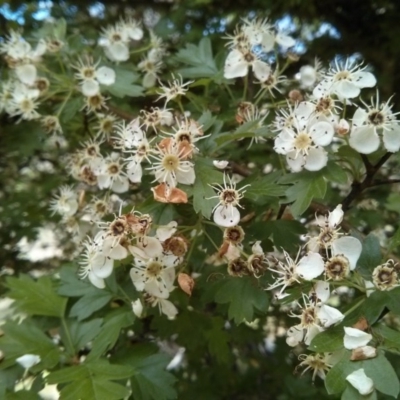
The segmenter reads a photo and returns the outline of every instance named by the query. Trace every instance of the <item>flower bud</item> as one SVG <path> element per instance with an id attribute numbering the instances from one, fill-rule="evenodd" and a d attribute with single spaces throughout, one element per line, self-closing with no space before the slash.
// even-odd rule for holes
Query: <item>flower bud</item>
<path id="1" fill-rule="evenodd" d="M 142 314 L 143 310 L 143 306 L 140 300 L 141 299 L 137 299 L 137 300 L 131 303 L 132 307 L 132 310 L 136 317 L 140 318 Z"/>
<path id="2" fill-rule="evenodd" d="M 339 123 L 337 125 L 336 123 L 335 129 L 336 133 L 340 135 L 345 135 L 349 133 L 350 127 L 349 123 L 344 119 L 340 119 Z"/>

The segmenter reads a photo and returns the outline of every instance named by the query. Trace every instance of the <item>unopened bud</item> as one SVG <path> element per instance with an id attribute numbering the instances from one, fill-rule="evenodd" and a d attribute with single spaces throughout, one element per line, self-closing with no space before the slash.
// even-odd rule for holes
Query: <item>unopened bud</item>
<path id="1" fill-rule="evenodd" d="M 302 94 L 299 90 L 295 89 L 294 89 L 290 91 L 288 95 L 290 102 L 296 104 L 294 103 L 298 103 L 304 100 L 304 98 Z"/>
<path id="2" fill-rule="evenodd" d="M 298 62 L 300 57 L 299 56 L 299 55 L 291 51 L 290 50 L 287 54 L 287 59 L 292 62 Z"/>
<path id="3" fill-rule="evenodd" d="M 338 133 L 340 135 L 345 135 L 349 133 L 350 127 L 349 123 L 344 119 L 341 119 L 335 128 L 337 134 Z"/>
<path id="4" fill-rule="evenodd" d="M 137 299 L 137 300 L 131 303 L 132 307 L 132 310 L 136 317 L 140 318 L 142 314 L 143 310 L 143 306 L 140 300 L 141 299 Z"/>

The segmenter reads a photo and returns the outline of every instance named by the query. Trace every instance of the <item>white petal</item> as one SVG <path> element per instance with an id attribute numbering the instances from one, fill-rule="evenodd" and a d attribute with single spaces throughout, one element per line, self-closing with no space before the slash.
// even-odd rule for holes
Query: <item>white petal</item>
<path id="1" fill-rule="evenodd" d="M 325 281 L 318 281 L 313 285 L 313 289 L 312 292 L 315 292 L 319 300 L 323 303 L 324 303 L 329 299 L 330 295 L 330 291 L 329 282 Z"/>
<path id="2" fill-rule="evenodd" d="M 268 79 L 271 73 L 271 69 L 270 65 L 262 61 L 258 60 L 257 60 L 253 62 L 252 66 L 253 72 L 256 78 L 262 82 L 263 82 Z"/>
<path id="3" fill-rule="evenodd" d="M 175 233 L 177 229 L 177 225 L 178 225 L 176 221 L 172 221 L 167 224 L 168 225 L 157 227 L 156 234 L 157 238 L 162 242 L 163 242 L 168 239 Z"/>
<path id="4" fill-rule="evenodd" d="M 264 253 L 264 252 L 260 244 L 261 242 L 262 241 L 257 241 L 253 244 L 252 249 L 252 254 L 259 255 L 263 255 Z"/>
<path id="5" fill-rule="evenodd" d="M 218 206 L 214 212 L 213 219 L 216 224 L 222 227 L 230 227 L 234 226 L 238 224 L 240 220 L 240 214 L 239 210 L 235 207 L 228 207 L 221 205 L 219 206 Z"/>
<path id="6" fill-rule="evenodd" d="M 329 223 L 329 227 L 334 228 L 335 228 L 341 223 L 343 219 L 344 213 L 342 209 L 342 205 L 340 204 L 331 212 L 329 212 L 328 223 Z"/>
<path id="7" fill-rule="evenodd" d="M 92 269 L 93 274 L 98 278 L 104 279 L 108 277 L 112 274 L 113 268 L 113 261 L 112 259 L 108 259 L 104 257 L 101 256 L 97 258 L 99 259 L 99 260 L 93 264 Z"/>
<path id="8" fill-rule="evenodd" d="M 172 319 L 177 315 L 178 311 L 177 309 L 171 301 L 164 299 L 160 299 L 160 305 L 162 313 L 166 315 L 169 319 Z"/>
<path id="9" fill-rule="evenodd" d="M 92 284 L 96 287 L 100 289 L 104 289 L 105 288 L 105 284 L 104 279 L 98 277 L 91 271 L 88 276 L 89 279 Z"/>
<path id="10" fill-rule="evenodd" d="M 304 336 L 304 331 L 301 325 L 300 324 L 290 328 L 287 332 L 287 335 L 286 342 L 289 346 L 293 347 L 298 345 L 303 340 Z"/>
<path id="11" fill-rule="evenodd" d="M 343 320 L 344 316 L 340 311 L 333 307 L 328 306 L 324 304 L 319 307 L 319 309 L 317 313 L 319 319 L 321 323 L 325 328 L 330 326 L 338 322 Z"/>
<path id="12" fill-rule="evenodd" d="M 81 86 L 81 90 L 84 96 L 91 97 L 97 95 L 100 91 L 100 87 L 98 82 L 94 79 L 88 79 L 84 81 Z"/>
<path id="13" fill-rule="evenodd" d="M 151 72 L 147 72 L 144 76 L 142 82 L 143 87 L 148 88 L 154 87 L 156 83 L 157 79 L 157 75 L 155 73 Z"/>
<path id="14" fill-rule="evenodd" d="M 370 340 L 372 339 L 372 335 L 362 331 L 361 330 L 349 327 L 344 327 L 345 332 L 344 341 L 344 346 L 345 348 L 350 350 L 367 345 Z"/>
<path id="15" fill-rule="evenodd" d="M 350 266 L 350 270 L 354 270 L 356 268 L 357 262 L 361 254 L 362 250 L 362 245 L 360 241 L 356 238 L 351 236 L 342 236 L 334 241 L 332 244 L 332 253 L 334 256 L 338 255 L 342 255 L 346 257 L 349 261 Z"/>
<path id="16" fill-rule="evenodd" d="M 367 376 L 363 368 L 362 368 L 355 371 L 346 377 L 346 380 L 356 389 L 357 389 L 360 394 L 364 396 L 373 392 L 374 388 L 374 384 L 372 379 Z"/>
<path id="17" fill-rule="evenodd" d="M 213 163 L 214 166 L 219 169 L 224 169 L 228 166 L 229 162 L 230 161 L 220 160 L 214 160 Z"/>
<path id="18" fill-rule="evenodd" d="M 298 172 L 302 170 L 304 166 L 306 161 L 304 157 L 299 153 L 298 153 L 296 158 L 296 151 L 292 151 L 287 153 L 286 158 L 288 165 L 292 172 Z"/>
<path id="19" fill-rule="evenodd" d="M 96 70 L 96 77 L 99 83 L 103 84 L 108 86 L 114 84 L 116 79 L 116 75 L 114 70 L 108 67 L 104 66 L 102 66 Z"/>
<path id="20" fill-rule="evenodd" d="M 315 105 L 310 102 L 303 101 L 298 105 L 294 111 L 294 113 L 298 120 L 301 122 L 307 123 L 310 117 L 315 110 Z"/>
<path id="21" fill-rule="evenodd" d="M 368 112 L 361 108 L 357 108 L 357 109 L 355 112 L 352 120 L 353 124 L 353 128 L 357 127 L 361 127 L 366 122 L 368 114 Z"/>
<path id="22" fill-rule="evenodd" d="M 21 65 L 17 67 L 16 67 L 15 71 L 18 78 L 21 82 L 25 84 L 30 86 L 33 85 L 36 79 L 37 75 L 37 71 L 35 66 L 31 64 L 27 64 L 25 65 Z"/>
<path id="23" fill-rule="evenodd" d="M 319 333 L 325 330 L 323 329 L 325 328 L 315 325 L 314 325 L 307 329 L 307 331 L 304 339 L 304 343 L 307 345 L 309 345 L 314 337 Z"/>
<path id="24" fill-rule="evenodd" d="M 127 45 L 123 43 L 119 42 L 118 43 L 114 43 L 110 46 L 106 48 L 106 54 L 111 60 L 116 61 L 127 61 L 129 58 L 129 49 Z"/>
<path id="25" fill-rule="evenodd" d="M 332 79 L 326 79 L 322 81 L 314 88 L 313 92 L 313 96 L 317 99 L 318 99 L 326 95 L 326 94 L 331 92 L 332 86 Z"/>
<path id="26" fill-rule="evenodd" d="M 321 147 L 317 147 L 319 148 L 311 148 L 308 153 L 308 155 L 306 158 L 306 163 L 304 164 L 304 168 L 310 171 L 316 171 L 320 170 L 324 167 L 325 167 L 328 161 L 328 155 L 326 151 Z"/>
<path id="27" fill-rule="evenodd" d="M 142 239 L 142 241 L 136 246 L 143 250 L 148 258 L 153 258 L 160 257 L 163 252 L 163 248 L 160 242 L 157 238 L 147 236 Z"/>
<path id="28" fill-rule="evenodd" d="M 317 79 L 317 74 L 315 68 L 309 65 L 307 65 L 300 68 L 300 80 L 301 84 L 305 87 L 310 87 L 314 85 Z"/>
<path id="29" fill-rule="evenodd" d="M 357 72 L 353 74 L 352 75 L 352 79 L 355 85 L 359 86 L 361 88 L 369 87 L 373 87 L 375 86 L 377 81 L 375 77 L 372 73 L 368 72 L 362 71 L 361 72 Z"/>
<path id="30" fill-rule="evenodd" d="M 193 184 L 195 181 L 195 172 L 193 167 L 192 165 L 188 167 L 186 171 L 179 171 L 179 169 L 176 173 L 176 176 L 177 182 L 182 184 L 189 185 Z"/>
<path id="31" fill-rule="evenodd" d="M 318 122 L 312 126 L 310 133 L 310 135 L 317 146 L 326 146 L 330 144 L 333 138 L 334 134 L 334 129 L 332 125 L 330 123 L 326 122 Z"/>
<path id="32" fill-rule="evenodd" d="M 142 275 L 135 272 L 138 271 L 136 268 L 131 268 L 130 272 L 130 276 L 133 283 L 137 291 L 138 290 L 140 292 L 144 290 L 144 287 L 145 285 L 143 280 L 144 278 Z"/>
<path id="33" fill-rule="evenodd" d="M 37 364 L 41 361 L 41 359 L 39 355 L 30 354 L 26 354 L 16 359 L 16 362 L 26 369 L 28 369 Z"/>
<path id="34" fill-rule="evenodd" d="M 115 179 L 111 186 L 111 190 L 112 190 L 116 193 L 123 193 L 129 190 L 129 180 L 127 177 L 123 176 L 120 176 L 116 179 Z"/>
<path id="35" fill-rule="evenodd" d="M 262 50 L 267 53 L 273 49 L 274 47 L 275 39 L 274 35 L 270 32 L 263 32 L 260 39 L 260 42 L 259 42 L 262 46 Z"/>
<path id="36" fill-rule="evenodd" d="M 396 124 L 392 124 L 392 126 L 390 130 L 384 130 L 382 136 L 384 145 L 387 151 L 391 152 L 395 152 L 399 151 L 400 147 L 400 126 Z"/>
<path id="37" fill-rule="evenodd" d="M 279 33 L 278 32 L 275 39 L 277 43 L 283 47 L 287 48 L 292 47 L 296 44 L 296 41 L 292 38 L 289 36 Z"/>
<path id="38" fill-rule="evenodd" d="M 334 84 L 332 88 L 332 91 L 338 95 L 339 97 L 347 99 L 357 97 L 360 93 L 360 88 L 357 86 L 352 82 L 345 80 L 344 80 L 334 83 Z"/>
<path id="39" fill-rule="evenodd" d="M 321 274 L 324 270 L 324 262 L 320 254 L 311 252 L 310 252 L 300 260 L 297 266 L 296 271 L 298 275 L 302 278 L 306 280 L 311 280 L 315 278 Z"/>
<path id="40" fill-rule="evenodd" d="M 132 162 L 132 166 L 130 168 L 128 165 L 127 170 L 127 175 L 129 179 L 132 183 L 140 183 L 142 179 L 143 171 L 143 170 L 140 163 L 134 164 Z"/>
<path id="41" fill-rule="evenodd" d="M 290 152 L 293 151 L 294 147 L 294 139 L 295 133 L 290 129 L 284 128 L 281 133 L 275 138 L 274 149 L 278 154 L 283 154 L 285 155 Z"/>
<path id="42" fill-rule="evenodd" d="M 379 137 L 375 131 L 374 127 L 360 127 L 362 128 L 357 128 L 351 132 L 350 136 L 349 141 L 350 146 L 360 153 L 365 154 L 369 154 L 375 151 L 379 148 L 380 141 Z"/>
<path id="43" fill-rule="evenodd" d="M 224 72 L 224 76 L 226 79 L 230 79 L 238 77 L 243 77 L 247 75 L 248 71 L 248 63 L 244 59 L 243 54 L 238 50 L 234 49 L 229 53 L 227 58 L 225 62 Z"/>
<path id="44" fill-rule="evenodd" d="M 151 280 L 144 284 L 144 290 L 151 295 L 154 296 L 166 299 L 167 298 L 169 297 L 169 290 L 164 286 L 163 282 L 160 282 L 154 279 Z"/>
<path id="45" fill-rule="evenodd" d="M 98 175 L 98 186 L 100 189 L 104 189 L 109 188 L 109 187 L 111 184 L 111 178 L 110 176 L 105 174 L 100 174 L 102 175 Z"/>

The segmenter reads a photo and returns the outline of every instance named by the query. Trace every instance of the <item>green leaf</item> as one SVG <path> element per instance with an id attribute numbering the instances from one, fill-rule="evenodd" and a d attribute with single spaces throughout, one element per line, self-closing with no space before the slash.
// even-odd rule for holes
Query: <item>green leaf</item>
<path id="1" fill-rule="evenodd" d="M 133 82 L 136 82 L 139 77 L 139 75 L 133 71 L 120 66 L 112 66 L 116 73 L 116 79 L 115 83 L 109 86 L 101 86 L 104 90 L 119 98 L 122 98 L 126 96 L 131 97 L 138 97 L 143 95 L 143 87 L 138 85 L 134 85 Z"/>
<path id="2" fill-rule="evenodd" d="M 42 397 L 41 397 L 36 393 L 32 390 L 26 391 L 28 390 L 22 390 L 12 393 L 8 393 L 6 397 L 5 396 L 5 400 L 42 400 Z"/>
<path id="3" fill-rule="evenodd" d="M 377 267 L 381 262 L 382 258 L 381 249 L 380 245 L 379 240 L 375 235 L 371 233 L 365 239 L 362 244 L 362 252 L 358 261 L 358 271 L 362 274 L 365 279 L 371 280 L 371 275 L 375 267 Z"/>
<path id="4" fill-rule="evenodd" d="M 131 379 L 131 387 L 134 400 L 166 400 L 178 398 L 173 385 L 176 380 L 174 376 L 165 370 L 170 358 L 161 354 L 156 354 L 141 358 L 139 353 L 137 356 L 130 360 L 130 365 L 134 368 L 135 373 Z"/>
<path id="5" fill-rule="evenodd" d="M 349 181 L 349 177 L 345 170 L 339 165 L 336 162 L 332 161 L 328 161 L 327 165 L 322 171 L 323 174 L 328 181 L 336 182 L 341 184 L 345 184 Z"/>
<path id="6" fill-rule="evenodd" d="M 100 309 L 110 302 L 113 296 L 114 295 L 105 290 L 98 289 L 94 287 L 92 287 L 90 292 L 86 294 L 77 301 L 72 307 L 69 315 L 72 317 L 76 317 L 80 321 L 90 316 L 96 311 Z"/>
<path id="7" fill-rule="evenodd" d="M 386 292 L 374 291 L 366 299 L 362 306 L 361 311 L 362 309 L 362 315 L 366 318 L 370 325 L 374 324 L 378 319 L 384 310 L 387 304 L 391 301 Z"/>
<path id="8" fill-rule="evenodd" d="M 227 303 L 229 304 L 228 315 L 229 318 L 234 320 L 236 324 L 240 324 L 244 320 L 251 322 L 254 316 L 254 307 L 263 312 L 267 312 L 269 300 L 266 291 L 256 286 L 256 282 L 253 278 L 243 277 L 241 278 L 227 278 L 220 287 L 215 296 L 215 301 L 222 304 Z"/>
<path id="9" fill-rule="evenodd" d="M 83 104 L 82 97 L 76 97 L 74 98 L 70 98 L 64 106 L 60 103 L 60 107 L 63 107 L 61 113 L 60 118 L 60 122 L 63 123 L 67 123 L 74 118 L 76 114 L 80 111 L 83 106 Z M 56 111 L 58 112 L 60 109 L 59 107 Z"/>
<path id="10" fill-rule="evenodd" d="M 306 211 L 314 198 L 318 198 L 323 199 L 327 189 L 327 183 L 323 175 L 310 173 L 299 174 L 299 180 L 285 191 L 289 202 L 293 202 L 290 207 L 293 216 L 297 217 Z"/>
<path id="11" fill-rule="evenodd" d="M 22 311 L 30 315 L 39 315 L 61 317 L 64 315 L 67 299 L 59 296 L 56 292 L 50 277 L 46 276 L 41 277 L 35 282 L 33 279 L 26 275 L 21 274 L 19 277 L 9 277 L 7 280 L 7 285 L 9 289 L 8 296 L 16 300 L 16 306 Z"/>
<path id="12" fill-rule="evenodd" d="M 318 353 L 331 352 L 344 348 L 343 340 L 344 336 L 344 331 L 343 326 L 338 326 L 336 327 L 332 327 L 323 332 L 320 333 L 314 337 L 309 346 L 309 349 Z"/>
<path id="13" fill-rule="evenodd" d="M 191 44 L 187 44 L 185 48 L 180 50 L 175 57 L 175 60 L 184 64 L 190 65 L 191 67 L 179 69 L 178 73 L 179 73 L 186 78 L 202 78 L 213 77 L 218 73 L 218 69 L 213 58 L 211 43 L 210 38 L 202 38 L 198 46 Z"/>
<path id="14" fill-rule="evenodd" d="M 400 332 L 392 329 L 382 324 L 378 324 L 380 325 L 373 327 L 374 337 L 376 334 L 382 343 L 380 347 L 388 351 L 398 354 L 400 354 Z"/>
<path id="15" fill-rule="evenodd" d="M 214 168 L 211 161 L 197 157 L 194 168 L 195 170 L 196 178 L 193 189 L 193 208 L 196 213 L 200 212 L 205 218 L 209 219 L 215 206 L 219 201 L 216 199 L 210 199 L 210 197 L 216 196 L 216 192 L 210 187 L 210 184 L 221 183 L 223 178 L 223 174 Z"/>
<path id="16" fill-rule="evenodd" d="M 88 280 L 83 280 L 79 279 L 77 275 L 78 267 L 66 265 L 61 268 L 60 273 L 60 285 L 57 292 L 63 296 L 74 297 L 78 297 L 83 296 L 87 293 L 92 290 L 93 286 Z"/>
<path id="17" fill-rule="evenodd" d="M 129 378 L 134 372 L 131 367 L 111 364 L 104 360 L 98 360 L 95 362 L 87 362 L 83 364 L 62 369 L 58 371 L 50 373 L 46 378 L 47 383 L 51 384 L 68 383 L 67 385 L 63 386 L 60 392 L 60 400 L 74 400 L 78 399 L 93 400 L 117 400 L 125 398 L 129 393 L 129 389 L 125 386 L 112 382 L 114 380 L 123 380 Z"/>
<path id="18" fill-rule="evenodd" d="M 68 349 L 71 354 L 77 354 L 79 350 L 89 343 L 94 337 L 96 337 L 101 330 L 102 319 L 98 318 L 87 322 L 80 322 L 73 320 L 68 320 L 67 322 L 68 334 L 65 330 L 63 326 L 60 333 L 63 343 L 67 346 L 70 338 L 74 347 L 73 349 Z"/>
<path id="19" fill-rule="evenodd" d="M 343 356 L 340 361 L 331 368 L 326 377 L 325 384 L 328 394 L 334 394 L 342 392 L 346 389 L 347 385 L 346 377 L 356 370 L 363 368 L 366 375 L 374 381 L 374 387 L 379 391 L 385 394 L 396 398 L 400 390 L 399 380 L 392 366 L 385 357 L 383 352 L 379 350 L 377 358 L 358 361 L 350 361 L 350 356 L 351 352 L 346 350 L 347 351 L 343 351 Z"/>
<path id="20" fill-rule="evenodd" d="M 400 245 L 400 225 L 391 239 L 388 248 L 387 246 L 386 254 L 388 254 L 392 253 L 394 249 L 399 247 Z"/>
<path id="21" fill-rule="evenodd" d="M 364 395 L 360 395 L 360 394 L 357 389 L 356 389 L 349 383 L 347 383 L 347 386 L 341 397 L 341 400 L 377 400 L 377 393 L 378 392 L 374 391 L 368 395 L 362 396 Z"/>
<path id="22" fill-rule="evenodd" d="M 211 329 L 205 331 L 205 336 L 207 340 L 209 352 L 214 356 L 219 364 L 226 364 L 232 361 L 232 352 L 229 345 L 229 336 L 224 327 L 224 319 L 216 317 L 218 318 L 213 318 L 213 324 Z"/>
<path id="23" fill-rule="evenodd" d="M 101 331 L 94 340 L 93 343 L 92 349 L 87 358 L 88 361 L 99 358 L 104 352 L 113 347 L 119 338 L 121 329 L 126 328 L 132 325 L 134 321 L 134 317 L 132 311 L 131 310 L 127 311 L 121 312 L 115 316 L 114 314 L 106 320 L 101 329 Z"/>
<path id="24" fill-rule="evenodd" d="M 0 327 L 5 334 L 0 338 L 0 348 L 4 353 L 7 360 L 11 359 L 14 360 L 19 357 L 26 354 L 35 354 L 40 356 L 41 360 L 40 364 L 46 369 L 52 369 L 59 361 L 60 352 L 57 345 L 48 337 L 29 319 L 25 319 L 21 324 L 9 321 Z"/>
<path id="25" fill-rule="evenodd" d="M 272 173 L 267 175 L 259 177 L 255 177 L 244 179 L 241 183 L 242 187 L 250 183 L 250 187 L 246 188 L 244 195 L 246 199 L 247 198 L 259 204 L 265 203 L 266 198 L 271 197 L 277 197 L 284 196 L 287 188 L 284 186 L 277 183 L 277 180 L 280 174 Z"/>

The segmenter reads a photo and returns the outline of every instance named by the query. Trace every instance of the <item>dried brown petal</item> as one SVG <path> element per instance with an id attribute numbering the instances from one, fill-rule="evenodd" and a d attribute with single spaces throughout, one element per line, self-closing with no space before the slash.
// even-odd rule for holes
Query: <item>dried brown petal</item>
<path id="1" fill-rule="evenodd" d="M 178 276 L 178 283 L 180 288 L 186 293 L 190 296 L 191 296 L 195 283 L 192 277 L 191 277 L 187 274 L 183 273 L 179 273 Z"/>

